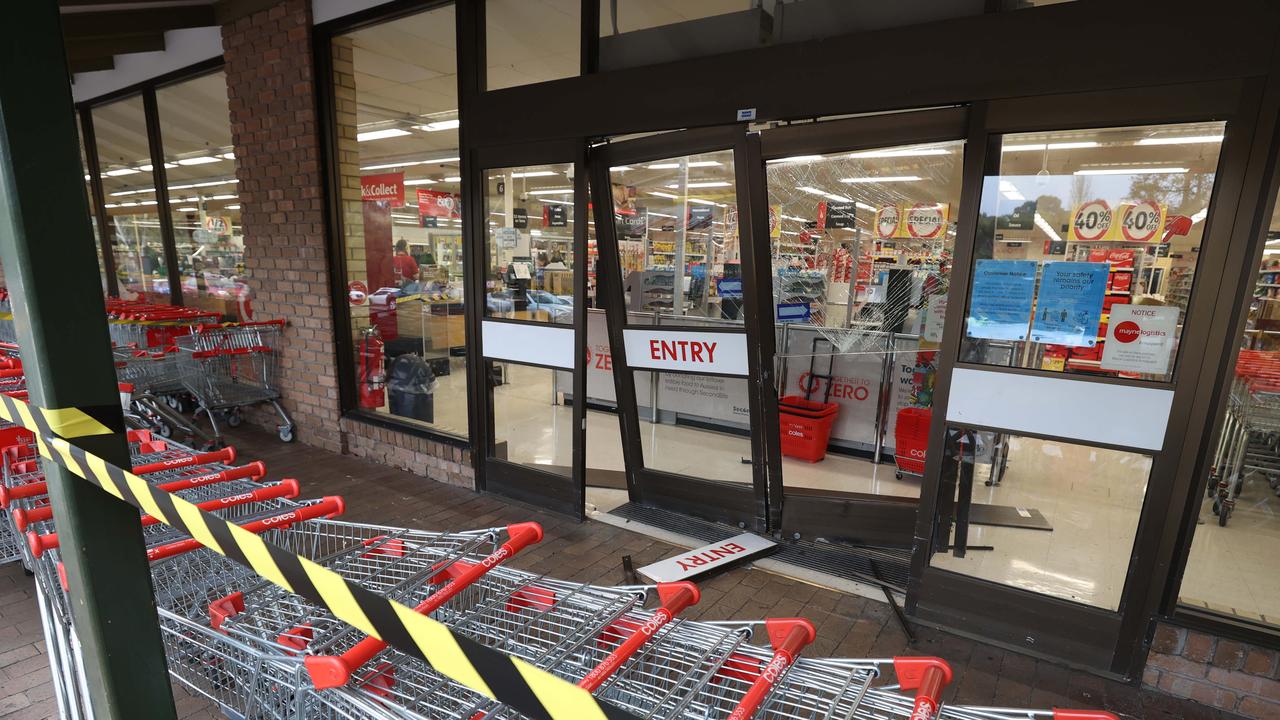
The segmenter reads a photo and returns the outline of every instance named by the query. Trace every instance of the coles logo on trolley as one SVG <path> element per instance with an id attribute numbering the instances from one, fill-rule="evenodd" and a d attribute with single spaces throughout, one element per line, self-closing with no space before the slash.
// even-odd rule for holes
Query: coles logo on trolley
<path id="1" fill-rule="evenodd" d="M 636 368 L 668 370 L 724 375 L 748 375 L 746 335 L 739 332 L 708 332 L 672 330 L 624 329 L 624 340 L 628 364 Z"/>

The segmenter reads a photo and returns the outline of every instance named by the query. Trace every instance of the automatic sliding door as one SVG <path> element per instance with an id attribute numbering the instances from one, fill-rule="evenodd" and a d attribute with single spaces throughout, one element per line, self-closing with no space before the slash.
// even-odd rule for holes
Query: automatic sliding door
<path id="1" fill-rule="evenodd" d="M 701 147 L 690 141 L 710 134 L 680 133 L 674 139 L 652 138 L 607 146 L 594 161 L 597 200 L 608 198 L 608 211 L 596 216 L 609 224 L 601 235 L 601 261 L 618 285 L 609 299 L 613 367 L 624 425 L 633 428 L 626 438 L 631 499 L 692 514 L 764 529 L 764 469 L 758 397 L 749 380 L 756 360 L 748 346 L 752 266 L 744 193 L 739 186 L 740 154 L 741 130 L 729 128 Z"/>

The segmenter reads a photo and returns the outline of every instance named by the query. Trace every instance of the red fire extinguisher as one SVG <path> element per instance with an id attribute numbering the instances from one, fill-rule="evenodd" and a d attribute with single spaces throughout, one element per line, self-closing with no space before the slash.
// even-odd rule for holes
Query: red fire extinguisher
<path id="1" fill-rule="evenodd" d="M 377 409 L 385 405 L 386 374 L 384 360 L 384 344 L 376 327 L 362 329 L 359 347 L 359 365 L 358 374 L 360 407 L 368 409 Z"/>

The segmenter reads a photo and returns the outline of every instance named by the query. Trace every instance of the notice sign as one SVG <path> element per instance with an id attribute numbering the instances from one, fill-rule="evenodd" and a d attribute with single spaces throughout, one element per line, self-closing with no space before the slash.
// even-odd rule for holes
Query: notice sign
<path id="1" fill-rule="evenodd" d="M 1107 370 L 1162 375 L 1167 374 L 1174 349 L 1176 327 L 1180 312 L 1178 307 L 1134 305 L 1114 305 L 1110 308 L 1106 340 L 1101 360 L 1101 368 Z"/>
<path id="2" fill-rule="evenodd" d="M 1110 269 L 1109 263 L 1074 262 L 1052 262 L 1044 264 L 1031 339 L 1036 342 L 1079 347 L 1094 347 L 1097 343 L 1098 328 Z"/>
<path id="3" fill-rule="evenodd" d="M 761 554 L 774 548 L 776 543 L 752 533 L 745 533 L 721 541 L 683 552 L 675 556 L 637 569 L 638 572 L 655 582 L 669 582 L 685 580 L 704 573 L 726 567 L 736 562 Z"/>
<path id="4" fill-rule="evenodd" d="M 721 333 L 668 330 L 624 329 L 624 343 L 628 364 L 636 368 L 728 375 L 748 375 L 746 335 L 742 333 Z"/>
<path id="5" fill-rule="evenodd" d="M 967 327 L 968 337 L 989 339 L 1025 341 L 1030 322 L 1035 286 L 1037 262 L 1028 260 L 1005 260 L 983 259 L 976 262 Z"/>

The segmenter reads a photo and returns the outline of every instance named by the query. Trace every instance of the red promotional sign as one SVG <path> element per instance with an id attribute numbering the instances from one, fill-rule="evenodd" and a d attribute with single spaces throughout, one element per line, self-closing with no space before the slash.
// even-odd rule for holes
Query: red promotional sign
<path id="1" fill-rule="evenodd" d="M 935 203 L 927 204 L 914 204 L 907 212 L 906 225 L 911 237 L 919 239 L 934 239 L 940 237 L 946 225 L 947 217 L 946 207 Z"/>
<path id="2" fill-rule="evenodd" d="M 356 306 L 362 305 L 367 301 L 368 289 L 366 284 L 357 280 L 349 282 L 348 291 L 348 295 L 350 304 Z"/>
<path id="3" fill-rule="evenodd" d="M 394 207 L 400 207 L 404 205 L 404 173 L 386 173 L 375 175 L 361 176 L 361 186 L 362 200 L 366 202 L 373 202 L 388 201 Z"/>
<path id="4" fill-rule="evenodd" d="M 417 201 L 420 218 L 444 218 L 461 219 L 461 204 L 459 196 L 451 193 L 419 188 L 417 192 Z"/>

